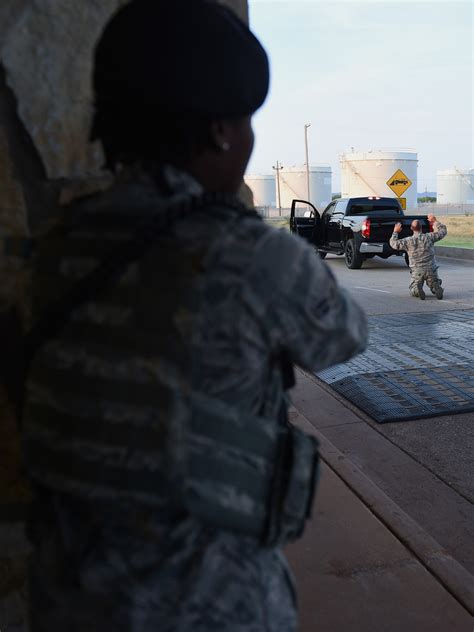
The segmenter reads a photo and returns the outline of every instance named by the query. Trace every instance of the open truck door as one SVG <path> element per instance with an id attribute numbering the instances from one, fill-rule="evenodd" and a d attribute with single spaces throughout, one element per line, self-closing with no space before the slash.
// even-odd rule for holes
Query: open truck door
<path id="1" fill-rule="evenodd" d="M 308 201 L 294 199 L 292 202 L 290 218 L 290 231 L 299 235 L 311 243 L 316 246 L 319 239 L 320 215 L 316 208 Z"/>

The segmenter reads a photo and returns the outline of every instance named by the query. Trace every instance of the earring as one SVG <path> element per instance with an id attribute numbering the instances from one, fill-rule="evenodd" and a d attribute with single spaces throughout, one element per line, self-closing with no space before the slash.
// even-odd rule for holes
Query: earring
<path id="1" fill-rule="evenodd" d="M 230 148 L 230 143 L 226 141 L 224 141 L 221 146 L 221 149 L 224 151 L 228 151 Z"/>

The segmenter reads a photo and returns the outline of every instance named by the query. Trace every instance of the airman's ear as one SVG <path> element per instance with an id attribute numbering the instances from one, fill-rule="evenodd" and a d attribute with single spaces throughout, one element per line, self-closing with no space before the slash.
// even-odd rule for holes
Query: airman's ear
<path id="1" fill-rule="evenodd" d="M 223 120 L 219 120 L 215 121 L 212 121 L 210 127 L 210 133 L 211 141 L 215 150 L 219 152 L 223 152 L 228 151 L 231 147 L 230 139 L 231 137 L 231 124 Z"/>

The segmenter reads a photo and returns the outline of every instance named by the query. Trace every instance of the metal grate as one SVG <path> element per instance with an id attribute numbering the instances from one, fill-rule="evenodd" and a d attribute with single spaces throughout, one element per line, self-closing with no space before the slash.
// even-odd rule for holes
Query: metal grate
<path id="1" fill-rule="evenodd" d="M 417 325 L 407 324 L 405 327 L 393 326 L 388 325 L 382 328 L 369 327 L 369 339 L 371 344 L 387 344 L 417 341 L 426 339 L 428 333 L 433 338 L 437 340 L 450 340 L 458 338 L 459 340 L 474 339 L 474 323 L 464 322 L 457 323 L 450 321 L 440 323 L 427 323 L 422 325 L 418 324 Z"/>
<path id="2" fill-rule="evenodd" d="M 367 351 L 350 361 L 325 370 L 316 375 L 380 423 L 405 420 L 474 411 L 474 310 L 456 312 L 445 312 L 438 314 L 416 314 L 369 318 L 370 330 L 369 345 Z"/>

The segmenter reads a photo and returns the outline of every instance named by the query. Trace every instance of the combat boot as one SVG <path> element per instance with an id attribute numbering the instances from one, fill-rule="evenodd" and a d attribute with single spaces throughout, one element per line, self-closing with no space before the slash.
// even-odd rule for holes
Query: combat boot
<path id="1" fill-rule="evenodd" d="M 421 281 L 418 281 L 417 286 L 418 298 L 419 296 L 420 300 L 425 300 L 426 296 L 424 291 L 423 289 L 423 285 L 424 281 L 423 280 L 419 280 Z"/>
<path id="2" fill-rule="evenodd" d="M 435 290 L 435 295 L 438 300 L 442 300 L 444 292 L 443 287 L 442 289 L 441 285 L 438 285 Z"/>

